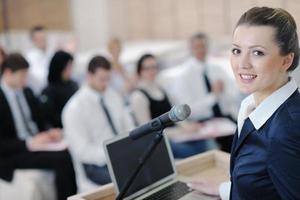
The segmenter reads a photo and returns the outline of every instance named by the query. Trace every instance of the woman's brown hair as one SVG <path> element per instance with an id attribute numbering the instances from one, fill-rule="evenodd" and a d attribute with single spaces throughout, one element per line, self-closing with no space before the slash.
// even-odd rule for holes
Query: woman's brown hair
<path id="1" fill-rule="evenodd" d="M 281 55 L 286 55 L 290 53 L 294 53 L 294 58 L 292 63 L 288 70 L 288 71 L 292 71 L 298 66 L 299 62 L 299 46 L 296 23 L 292 15 L 283 9 L 279 8 L 259 7 L 254 7 L 244 13 L 239 20 L 236 26 L 242 25 L 269 26 L 274 27 L 276 30 L 275 36 L 275 40 L 279 46 Z"/>

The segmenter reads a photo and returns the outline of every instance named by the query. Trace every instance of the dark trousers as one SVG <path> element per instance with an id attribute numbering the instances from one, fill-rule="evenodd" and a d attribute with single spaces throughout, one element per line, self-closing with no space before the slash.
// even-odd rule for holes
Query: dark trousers
<path id="1" fill-rule="evenodd" d="M 220 149 L 223 151 L 230 153 L 231 152 L 231 148 L 234 135 L 234 132 L 233 134 L 228 136 L 224 136 L 216 138 L 216 142 L 220 145 Z M 232 116 L 228 115 L 224 115 L 221 117 L 224 117 L 230 120 L 236 124 L 237 124 L 237 122 Z"/>
<path id="2" fill-rule="evenodd" d="M 180 159 L 195 155 L 201 153 L 205 152 L 207 149 L 207 141 L 205 140 L 198 140 L 200 141 L 195 141 L 187 142 L 177 143 L 170 141 L 170 145 L 175 159 Z"/>
<path id="3" fill-rule="evenodd" d="M 219 145 L 221 150 L 229 153 L 231 152 L 231 148 L 234 135 L 228 135 L 230 136 L 226 136 L 218 137 L 217 136 L 216 141 Z"/>
<path id="4" fill-rule="evenodd" d="M 63 151 L 43 152 L 30 152 L 19 154 L 14 158 L 15 164 L 16 169 L 41 169 L 50 170 L 54 171 L 55 175 L 55 183 L 57 196 L 57 200 L 66 200 L 68 196 L 76 194 L 77 190 L 76 182 L 75 178 L 75 174 L 73 166 L 69 152 L 67 150 Z"/>
<path id="5" fill-rule="evenodd" d="M 218 144 L 219 145 L 221 150 L 229 153 L 231 152 L 232 140 L 233 142 L 234 132 L 233 135 L 217 137 L 215 140 Z M 221 117 L 226 118 L 230 120 L 236 124 L 237 124 L 237 122 L 232 116 L 228 115 L 219 114 L 214 117 Z M 203 119 L 197 121 L 199 122 L 204 122 L 210 119 L 213 119 L 211 118 L 206 118 L 208 119 Z"/>
<path id="6" fill-rule="evenodd" d="M 111 182 L 111 180 L 108 169 L 106 165 L 104 166 L 99 166 L 91 164 L 88 164 L 84 163 L 83 166 L 85 172 L 87 177 L 93 182 L 99 185 L 104 185 Z"/>

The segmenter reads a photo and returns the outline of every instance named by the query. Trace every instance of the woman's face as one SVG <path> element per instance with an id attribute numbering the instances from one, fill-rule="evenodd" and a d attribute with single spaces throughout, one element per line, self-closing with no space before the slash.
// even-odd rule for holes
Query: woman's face
<path id="1" fill-rule="evenodd" d="M 231 60 L 231 65 L 238 84 L 242 92 L 249 93 L 254 93 L 254 95 L 262 100 L 286 83 L 288 79 L 287 69 L 291 65 L 293 58 L 293 54 L 289 54 L 285 56 L 280 55 L 280 50 L 278 45 L 275 40 L 275 28 L 268 26 L 261 26 L 241 25 L 236 28 L 233 36 Z"/>
<path id="2" fill-rule="evenodd" d="M 67 64 L 67 65 L 63 71 L 62 75 L 62 79 L 66 81 L 71 79 L 73 67 L 73 62 L 71 61 L 70 60 Z"/>
<path id="3" fill-rule="evenodd" d="M 153 59 L 152 57 L 145 59 L 143 62 L 141 72 L 141 78 L 144 80 L 150 81 L 154 81 L 158 72 L 158 66 L 157 62 L 154 57 Z"/>
<path id="4" fill-rule="evenodd" d="M 118 40 L 114 40 L 110 41 L 110 42 L 108 46 L 108 49 L 111 55 L 114 59 L 118 59 L 120 56 L 122 50 L 122 46 L 120 41 Z"/>

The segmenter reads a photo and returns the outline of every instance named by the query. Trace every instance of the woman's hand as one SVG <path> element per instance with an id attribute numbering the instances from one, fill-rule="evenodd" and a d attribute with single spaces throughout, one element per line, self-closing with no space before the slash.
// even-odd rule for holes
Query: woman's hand
<path id="1" fill-rule="evenodd" d="M 219 185 L 220 183 L 215 182 L 208 180 L 204 178 L 199 178 L 201 179 L 194 180 L 190 182 L 187 184 L 188 186 L 189 187 L 204 194 L 214 196 L 220 196 L 219 191 Z"/>

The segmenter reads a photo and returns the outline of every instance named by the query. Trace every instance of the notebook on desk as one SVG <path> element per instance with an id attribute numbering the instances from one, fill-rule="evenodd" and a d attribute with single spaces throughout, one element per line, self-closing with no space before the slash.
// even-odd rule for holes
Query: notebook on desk
<path id="1" fill-rule="evenodd" d="M 181 182 L 176 179 L 177 173 L 175 168 L 173 156 L 167 139 L 164 137 L 157 146 L 155 150 L 143 167 L 126 194 L 125 194 L 124 199 L 128 200 L 135 199 L 143 199 L 147 200 L 160 199 L 170 199 L 174 200 L 179 199 L 199 199 L 200 196 L 197 195 L 188 188 L 185 183 Z M 104 146 L 109 172 L 117 194 L 118 195 L 129 177 L 130 177 L 137 166 L 140 158 L 155 137 L 155 134 L 149 134 L 137 140 L 133 140 L 126 136 L 120 136 L 104 142 Z"/>

